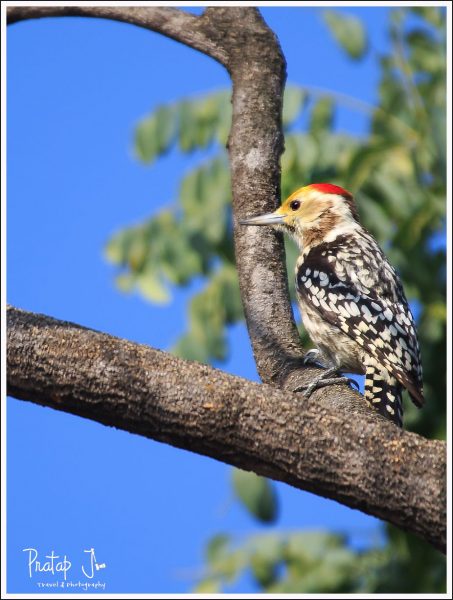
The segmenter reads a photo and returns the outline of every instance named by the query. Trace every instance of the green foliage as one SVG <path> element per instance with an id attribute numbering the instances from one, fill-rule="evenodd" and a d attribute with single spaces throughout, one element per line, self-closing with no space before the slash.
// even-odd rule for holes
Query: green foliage
<path id="1" fill-rule="evenodd" d="M 233 583 L 247 570 L 252 576 L 258 588 L 267 593 L 281 594 L 288 593 L 409 593 L 415 590 L 421 593 L 445 592 L 445 565 L 439 562 L 437 553 L 430 548 L 421 552 L 416 540 L 410 536 L 393 544 L 382 544 L 360 551 L 351 549 L 348 539 L 344 536 L 323 531 L 294 531 L 286 533 L 281 532 L 257 534 L 236 543 L 231 537 L 223 535 L 214 536 L 207 545 L 207 569 L 199 581 L 194 591 L 200 591 L 209 586 L 213 590 L 220 591 Z M 208 555 L 211 546 L 217 549 L 213 557 Z"/>
<path id="2" fill-rule="evenodd" d="M 278 507 L 276 495 L 271 483 L 266 479 L 257 475 L 254 473 L 235 468 L 232 472 L 232 482 L 234 491 L 239 500 L 243 503 L 250 513 L 258 520 L 264 523 L 270 523 L 276 520 Z"/>
<path id="3" fill-rule="evenodd" d="M 225 90 L 202 98 L 191 100 L 184 100 L 169 106 L 159 106 L 146 118 L 141 121 L 135 130 L 135 149 L 137 157 L 145 163 L 150 163 L 166 152 L 177 142 L 182 152 L 190 152 L 198 148 L 204 148 L 215 140 L 224 146 L 228 137 L 231 120 L 231 105 L 229 95 Z"/>
<path id="4" fill-rule="evenodd" d="M 214 536 L 207 544 L 206 569 L 193 591 L 201 591 L 210 586 L 211 590 L 220 591 L 237 580 L 246 570 L 250 573 L 261 591 L 274 594 L 357 593 L 373 593 L 388 594 L 417 592 L 429 594 L 445 592 L 446 569 L 444 560 L 439 560 L 439 554 L 430 547 L 426 547 L 411 535 L 390 537 L 390 543 L 374 545 L 363 551 L 353 550 L 346 536 L 323 531 L 295 531 L 287 533 L 277 532 L 256 534 L 241 542 L 225 535 Z M 216 551 L 213 558 L 208 555 L 212 546 Z"/>
<path id="5" fill-rule="evenodd" d="M 297 118 L 300 114 L 301 110 L 305 105 L 308 100 L 308 94 L 302 88 L 289 86 L 285 88 L 282 116 L 282 123 L 285 128 L 291 125 Z"/>
<path id="6" fill-rule="evenodd" d="M 365 31 L 361 22 L 358 18 L 331 10 L 324 10 L 323 17 L 335 39 L 351 58 L 356 59 L 360 59 L 365 55 L 367 48 L 367 40 Z"/>
<path id="7" fill-rule="evenodd" d="M 364 225 L 374 234 L 401 275 L 409 300 L 416 303 L 418 325 L 423 361 L 426 405 L 421 412 L 406 401 L 405 426 L 428 437 L 445 437 L 446 275 L 444 243 L 445 229 L 446 166 L 445 79 L 446 62 L 444 14 L 436 6 L 391 10 L 389 26 L 390 52 L 380 57 L 379 106 L 370 106 L 339 93 L 287 86 L 283 114 L 286 150 L 282 158 L 282 192 L 284 197 L 308 182 L 331 181 L 354 192 Z M 228 355 L 227 326 L 243 319 L 233 251 L 229 174 L 225 150 L 231 116 L 229 92 L 218 92 L 202 98 L 186 100 L 158 108 L 136 126 L 136 156 L 148 165 L 177 145 L 184 153 L 207 147 L 214 157 L 182 178 L 178 202 L 139 225 L 127 228 L 112 237 L 106 248 L 106 256 L 118 269 L 116 283 L 123 292 L 135 290 L 151 302 L 169 302 L 172 285 L 182 286 L 200 278 L 205 285 L 189 302 L 189 327 L 172 350 L 181 356 L 205 362 L 224 359 Z M 300 532 L 257 535 L 243 542 L 219 535 L 208 544 L 206 556 L 207 572 L 195 591 L 211 593 L 221 590 L 248 568 L 260 589 L 271 592 L 407 592 L 442 593 L 445 585 L 445 559 L 424 542 L 387 525 L 388 542 L 361 552 L 352 550 L 347 539 L 325 532 Z M 275 519 L 277 503 L 274 490 L 265 479 L 235 470 L 232 481 L 237 496 L 253 517 L 261 522 Z M 349 57 L 359 61 L 367 49 L 366 35 L 359 20 L 329 10 L 323 14 L 330 31 Z M 335 113 L 341 105 L 367 112 L 370 125 L 368 137 L 345 135 L 335 130 Z M 291 241 L 286 242 L 290 289 L 296 252 Z M 302 130 L 294 124 L 307 121 L 308 127 Z"/>
<path id="8" fill-rule="evenodd" d="M 230 264 L 226 263 L 218 268 L 202 291 L 191 300 L 189 308 L 190 328 L 180 339 L 173 350 L 176 355 L 201 362 L 207 362 L 213 358 L 223 360 L 227 352 L 227 345 L 225 335 L 225 325 L 237 322 L 243 318 L 242 306 L 240 296 L 236 269 Z"/>
<path id="9" fill-rule="evenodd" d="M 334 121 L 334 104 L 332 99 L 328 97 L 325 97 L 318 100 L 313 107 L 311 112 L 309 128 L 311 135 L 316 137 L 326 131 L 331 129 Z"/>

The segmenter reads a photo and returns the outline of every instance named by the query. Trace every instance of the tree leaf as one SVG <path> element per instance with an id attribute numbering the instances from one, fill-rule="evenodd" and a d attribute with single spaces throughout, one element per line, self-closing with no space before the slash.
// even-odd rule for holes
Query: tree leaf
<path id="1" fill-rule="evenodd" d="M 193 594 L 217 594 L 221 592 L 221 580 L 217 578 L 213 577 L 209 577 L 200 581 L 193 590 Z"/>
<path id="2" fill-rule="evenodd" d="M 443 23 L 443 16 L 442 11 L 440 6 L 424 6 L 416 7 L 414 6 L 409 9 L 414 13 L 419 15 L 428 22 L 436 27 L 441 27 Z"/>
<path id="3" fill-rule="evenodd" d="M 198 341 L 190 330 L 188 332 L 180 337 L 176 344 L 172 346 L 170 350 L 173 355 L 202 363 L 208 363 L 209 359 L 208 350 L 204 344 L 200 344 L 199 339 Z"/>
<path id="4" fill-rule="evenodd" d="M 149 117 L 142 120 L 135 130 L 135 152 L 138 159 L 145 163 L 152 162 L 157 155 L 156 130 L 156 120 L 154 114 Z"/>
<path id="5" fill-rule="evenodd" d="M 259 476 L 254 473 L 235 468 L 232 473 L 232 478 L 233 488 L 237 497 L 255 518 L 268 524 L 276 520 L 278 508 L 275 492 L 270 482 L 265 478 Z"/>
<path id="6" fill-rule="evenodd" d="M 354 16 L 345 14 L 331 10 L 324 10 L 323 17 L 331 32 L 337 41 L 350 57 L 356 60 L 361 58 L 365 55 L 367 48 L 367 39 L 365 31 L 361 21 Z"/>
<path id="7" fill-rule="evenodd" d="M 376 169 L 376 165 L 383 161 L 394 146 L 393 141 L 385 139 L 386 140 L 369 143 L 365 146 L 359 146 L 352 154 L 347 168 L 345 185 L 357 191 Z"/>
<path id="8" fill-rule="evenodd" d="M 332 99 L 329 97 L 322 97 L 314 105 L 311 111 L 309 130 L 310 129 L 311 134 L 316 135 L 331 128 L 333 123 L 334 105 Z"/>
<path id="9" fill-rule="evenodd" d="M 158 107 L 150 116 L 142 120 L 137 126 L 135 132 L 135 150 L 138 158 L 143 162 L 150 163 L 158 156 L 168 151 L 173 142 L 177 127 L 177 116 L 174 107 L 162 105 Z"/>
<path id="10" fill-rule="evenodd" d="M 136 281 L 136 277 L 130 273 L 123 273 L 115 276 L 115 284 L 122 292 L 126 293 L 130 293 L 133 289 L 135 285 Z"/>
<path id="11" fill-rule="evenodd" d="M 136 278 L 137 287 L 140 292 L 146 299 L 159 304 L 167 303 L 170 299 L 170 295 L 168 289 L 165 287 L 156 273 L 145 272 Z"/>
<path id="12" fill-rule="evenodd" d="M 224 558 L 227 549 L 231 540 L 230 536 L 226 534 L 217 534 L 208 541 L 206 548 L 206 559 L 210 565 L 214 565 L 220 560 Z"/>
<path id="13" fill-rule="evenodd" d="M 306 91 L 299 87 L 293 86 L 287 86 L 284 93 L 282 120 L 283 126 L 288 126 L 298 117 L 306 102 L 308 97 Z"/>

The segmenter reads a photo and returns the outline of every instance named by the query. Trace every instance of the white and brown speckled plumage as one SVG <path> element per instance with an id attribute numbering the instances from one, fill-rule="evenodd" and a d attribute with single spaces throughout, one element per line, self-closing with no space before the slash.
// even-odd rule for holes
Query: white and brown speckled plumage
<path id="1" fill-rule="evenodd" d="M 344 371 L 365 374 L 365 397 L 377 411 L 402 426 L 402 389 L 406 388 L 415 404 L 420 407 L 424 403 L 421 361 L 415 324 L 399 278 L 373 237 L 360 223 L 352 195 L 340 187 L 329 184 L 311 184 L 293 193 L 275 213 L 246 220 L 244 224 L 276 226 L 294 237 L 300 248 L 301 254 L 296 265 L 296 290 L 305 328 L 327 362 Z"/>
<path id="2" fill-rule="evenodd" d="M 420 407 L 423 402 L 422 373 L 418 342 L 413 318 L 397 275 L 370 234 L 363 229 L 354 228 L 354 233 L 340 235 L 329 242 L 322 242 L 305 249 L 297 262 L 296 273 L 296 286 L 304 324 L 311 338 L 328 360 L 341 369 L 349 372 L 366 374 L 365 396 L 379 412 L 401 425 L 402 410 L 401 403 L 401 387 L 407 388 L 414 402 Z"/>

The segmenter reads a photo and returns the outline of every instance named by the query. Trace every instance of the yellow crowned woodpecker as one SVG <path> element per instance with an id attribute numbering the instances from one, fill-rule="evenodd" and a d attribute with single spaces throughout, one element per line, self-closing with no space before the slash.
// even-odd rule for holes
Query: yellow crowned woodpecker
<path id="1" fill-rule="evenodd" d="M 301 251 L 295 268 L 297 297 L 304 325 L 317 349 L 306 354 L 308 361 L 316 361 L 329 368 L 308 388 L 308 392 L 327 383 L 335 383 L 339 379 L 325 379 L 340 370 L 365 375 L 365 397 L 377 411 L 402 427 L 402 389 L 406 388 L 415 404 L 420 407 L 424 404 L 421 360 L 415 324 L 399 278 L 373 237 L 360 223 L 352 194 L 340 187 L 325 182 L 302 187 L 292 194 L 275 212 L 242 220 L 243 225 L 271 225 L 293 236 Z"/>

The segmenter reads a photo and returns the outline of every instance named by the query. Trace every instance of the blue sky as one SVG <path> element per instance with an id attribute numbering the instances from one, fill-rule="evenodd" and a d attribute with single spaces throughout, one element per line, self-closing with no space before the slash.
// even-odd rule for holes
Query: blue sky
<path id="1" fill-rule="evenodd" d="M 113 287 L 113 270 L 102 257 L 103 246 L 112 233 L 129 224 L 137 223 L 176 198 L 179 179 L 201 156 L 185 157 L 174 151 L 151 167 L 140 165 L 132 155 L 132 127 L 156 105 L 228 86 L 230 81 L 222 67 L 210 59 L 161 36 L 126 24 L 90 19 L 73 18 L 32 21 L 14 25 L 8 29 L 8 302 L 23 309 L 41 312 L 162 349 L 168 349 L 185 327 L 185 304 L 191 290 L 176 291 L 171 305 L 156 308 L 134 295 L 123 295 Z M 229 467 L 221 463 L 63 413 L 8 398 L 8 592 L 39 592 L 37 581 L 56 581 L 50 574 L 29 576 L 24 548 L 37 548 L 41 558 L 52 550 L 73 560 L 72 580 L 86 549 L 95 548 L 97 560 L 107 565 L 98 575 L 109 593 L 189 592 L 203 564 L 203 543 L 214 533 L 226 531 L 242 539 L 251 533 L 270 529 L 256 524 L 232 498 Z M 371 103 L 377 101 L 377 53 L 386 50 L 386 8 L 350 8 L 342 10 L 362 17 L 370 35 L 370 52 L 362 63 L 351 62 L 339 50 L 322 21 L 320 8 L 263 8 L 263 15 L 279 38 L 288 63 L 288 82 L 333 89 Z M 281 512 L 278 529 L 324 528 L 348 533 L 355 545 L 379 538 L 379 521 L 328 500 L 277 483 Z M 244 326 L 233 327 L 230 336 L 232 354 L 224 370 L 255 380 L 257 376 Z M 367 124 L 364 116 L 345 109 L 338 114 L 337 128 L 354 133 L 364 133 Z M 253 592 L 253 584 L 247 577 L 230 589 Z"/>

